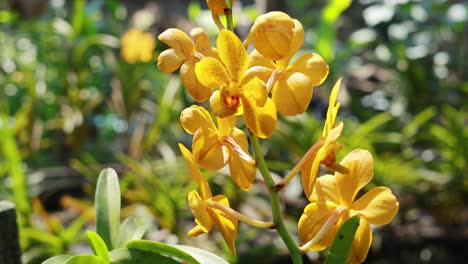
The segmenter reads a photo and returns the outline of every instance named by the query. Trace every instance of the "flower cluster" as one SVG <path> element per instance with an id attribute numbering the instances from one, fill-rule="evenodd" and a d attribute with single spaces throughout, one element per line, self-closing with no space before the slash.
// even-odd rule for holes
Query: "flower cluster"
<path id="1" fill-rule="evenodd" d="M 282 12 L 270 12 L 256 19 L 245 41 L 241 41 L 237 35 L 225 28 L 219 20 L 219 15 L 231 13 L 225 1 L 206 1 L 220 30 L 216 40 L 216 48 L 211 46 L 207 33 L 202 28 L 195 28 L 190 32 L 190 36 L 178 29 L 171 28 L 160 34 L 158 39 L 171 47 L 158 55 L 158 68 L 165 72 L 173 72 L 179 69 L 182 82 L 195 101 L 201 103 L 209 100 L 210 110 L 198 105 L 192 105 L 181 112 L 180 120 L 185 131 L 193 136 L 191 152 L 183 145 L 179 145 L 184 158 L 200 191 L 192 191 L 188 198 L 197 226 L 188 232 L 190 236 L 208 232 L 213 225 L 217 225 L 230 249 L 234 254 L 238 221 L 264 228 L 276 228 L 285 242 L 281 215 L 273 217 L 275 222 L 264 222 L 252 219 L 233 210 L 229 205 L 227 197 L 223 195 L 212 196 L 210 188 L 199 167 L 215 172 L 228 164 L 233 182 L 242 190 L 249 190 L 255 181 L 257 166 L 260 170 L 271 193 L 279 192 L 296 174 L 301 173 L 304 193 L 310 202 L 305 209 L 298 222 L 298 233 L 303 245 L 290 250 L 292 255 L 295 251 L 302 253 L 308 250 L 322 250 L 329 246 L 341 224 L 354 215 L 361 215 L 360 224 L 354 240 L 349 261 L 355 264 L 364 261 L 370 246 L 372 236 L 370 225 L 388 224 L 398 211 L 398 200 L 387 187 L 377 187 L 355 201 L 358 191 L 371 180 L 373 173 L 372 155 L 366 150 L 354 150 L 338 163 L 334 154 L 342 148 L 338 141 L 344 126 L 342 122 L 335 122 L 340 104 L 336 102 L 341 80 L 337 82 L 332 90 L 323 134 L 291 171 L 281 182 L 270 184 L 269 174 L 260 168 L 258 153 L 254 157 L 249 152 L 249 145 L 246 134 L 237 125 L 239 115 L 251 135 L 251 139 L 270 137 L 275 131 L 278 113 L 284 115 L 297 115 L 306 112 L 312 98 L 314 87 L 322 84 L 329 72 L 328 65 L 319 54 L 309 52 L 296 56 L 304 41 L 304 29 L 299 21 Z M 320 164 L 336 174 L 319 177 Z M 273 200 L 278 198 L 272 193 Z M 249 46 L 253 46 L 249 54 Z"/>

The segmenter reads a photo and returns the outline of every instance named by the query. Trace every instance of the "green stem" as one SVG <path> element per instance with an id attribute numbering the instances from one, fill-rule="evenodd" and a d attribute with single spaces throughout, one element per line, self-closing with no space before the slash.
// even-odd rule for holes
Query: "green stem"
<path id="1" fill-rule="evenodd" d="M 228 30 L 233 31 L 234 31 L 233 21 L 232 14 L 232 0 L 227 0 L 228 8 L 229 8 L 225 13 L 227 28 Z"/>
<path id="2" fill-rule="evenodd" d="M 261 149 L 259 139 L 254 135 L 250 132 L 250 137 L 258 169 L 259 169 L 263 177 L 269 193 L 272 207 L 273 221 L 276 225 L 276 229 L 282 239 L 286 245 L 291 255 L 292 260 L 294 264 L 302 264 L 302 256 L 295 242 L 290 234 L 287 229 L 283 221 L 280 206 L 280 202 L 278 192 L 273 189 L 275 184 L 265 162 Z"/>

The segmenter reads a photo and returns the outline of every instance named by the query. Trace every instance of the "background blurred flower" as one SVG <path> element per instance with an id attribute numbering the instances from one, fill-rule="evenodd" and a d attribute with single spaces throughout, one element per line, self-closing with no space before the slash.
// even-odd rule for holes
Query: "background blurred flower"
<path id="1" fill-rule="evenodd" d="M 153 52 L 155 48 L 156 44 L 155 39 L 150 33 L 146 33 L 137 29 L 131 29 L 122 36 L 121 41 L 121 56 L 126 62 L 131 63 L 144 62 L 146 63 L 151 61 L 153 57 Z"/>

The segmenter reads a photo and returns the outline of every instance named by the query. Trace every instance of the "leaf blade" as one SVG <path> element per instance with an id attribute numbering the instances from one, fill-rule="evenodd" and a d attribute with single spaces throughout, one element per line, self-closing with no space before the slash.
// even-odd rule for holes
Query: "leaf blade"
<path id="1" fill-rule="evenodd" d="M 348 256 L 350 252 L 354 236 L 359 225 L 359 217 L 360 216 L 356 215 L 347 220 L 341 227 L 337 233 L 331 246 L 327 253 L 326 264 L 346 264 L 347 262 Z"/>
<path id="2" fill-rule="evenodd" d="M 100 173 L 97 184 L 95 198 L 96 222 L 96 229 L 97 233 L 104 241 L 108 249 L 114 249 L 118 243 L 118 235 L 120 223 L 120 190 L 118 177 L 116 171 L 110 168 L 106 168 Z"/>

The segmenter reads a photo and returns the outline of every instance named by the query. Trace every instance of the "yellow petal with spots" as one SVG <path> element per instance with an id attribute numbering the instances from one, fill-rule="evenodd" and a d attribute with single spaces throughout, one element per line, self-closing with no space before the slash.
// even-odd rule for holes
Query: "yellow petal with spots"
<path id="1" fill-rule="evenodd" d="M 244 111 L 243 117 L 246 125 L 257 137 L 262 138 L 266 138 L 270 137 L 273 133 L 276 127 L 277 119 L 277 114 L 275 104 L 269 97 L 263 106 L 259 106 L 255 100 L 255 98 L 251 96 L 243 94 L 242 100 Z"/>
<path id="2" fill-rule="evenodd" d="M 246 50 L 242 43 L 236 35 L 232 32 L 228 30 L 222 30 L 219 34 L 217 39 L 217 43 L 218 53 L 221 60 L 226 67 L 228 73 L 232 82 L 240 82 L 244 76 L 248 63 L 248 55 Z"/>
<path id="3" fill-rule="evenodd" d="M 212 88 L 216 88 L 222 86 L 228 85 L 229 81 L 230 81 L 229 76 L 224 66 L 221 62 L 214 58 L 209 57 L 205 57 L 199 62 L 195 66 L 195 72 L 198 79 L 203 85 Z"/>
<path id="4" fill-rule="evenodd" d="M 243 106 L 243 112 L 244 121 L 247 126 L 257 137 L 264 138 L 269 138 L 276 128 L 277 116 L 276 107 L 272 100 L 267 96 L 265 85 L 259 78 L 253 78 L 247 81 L 243 84 L 242 89 L 241 101 Z"/>

